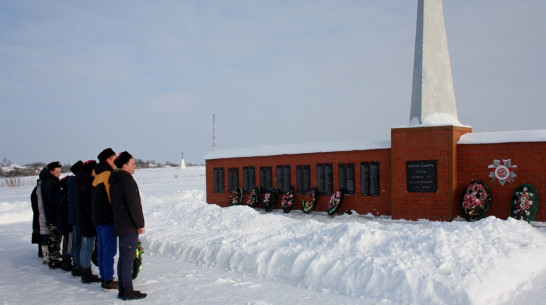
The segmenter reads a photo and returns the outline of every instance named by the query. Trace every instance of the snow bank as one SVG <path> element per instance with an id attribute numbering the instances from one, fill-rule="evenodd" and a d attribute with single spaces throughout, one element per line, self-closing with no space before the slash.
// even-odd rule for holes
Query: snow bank
<path id="1" fill-rule="evenodd" d="M 267 214 L 244 206 L 223 208 L 205 203 L 204 189 L 179 191 L 175 196 L 168 194 L 143 194 L 148 231 L 142 238 L 149 251 L 192 263 L 259 278 L 289 283 L 299 287 L 324 292 L 359 297 L 383 299 L 422 304 L 485 304 L 502 302 L 518 289 L 527 284 L 539 272 L 546 269 L 546 237 L 527 223 L 514 220 L 502 220 L 491 217 L 475 223 L 457 222 L 408 222 L 398 223 L 373 220 L 362 221 L 363 217 L 346 215 L 330 218 L 324 214 L 307 215 L 295 210 L 286 215 L 281 212 Z"/>
<path id="2" fill-rule="evenodd" d="M 458 144 L 475 144 L 498 143 L 525 142 L 542 142 L 546 141 L 546 129 L 541 130 L 532 130 L 512 131 L 490 132 L 470 133 L 462 135 L 458 140 Z"/>
<path id="3" fill-rule="evenodd" d="M 227 149 L 209 152 L 202 158 L 206 160 L 226 158 L 241 157 L 270 156 L 276 155 L 295 154 L 331 152 L 342 151 L 365 150 L 380 149 L 391 148 L 390 140 L 367 140 L 369 141 L 347 142 L 311 143 L 292 144 L 282 145 L 265 145 L 257 147 L 252 147 L 232 149 Z"/>

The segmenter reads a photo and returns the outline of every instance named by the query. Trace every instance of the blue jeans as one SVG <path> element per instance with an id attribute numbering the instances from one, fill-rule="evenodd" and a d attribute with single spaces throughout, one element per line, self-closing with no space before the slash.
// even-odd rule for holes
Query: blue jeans
<path id="1" fill-rule="evenodd" d="M 80 256 L 80 261 L 82 268 L 86 269 L 91 267 L 91 257 L 95 247 L 95 241 L 96 237 L 95 236 L 89 237 L 84 237 L 86 236 L 82 237 L 82 244 Z"/>
<path id="2" fill-rule="evenodd" d="M 100 278 L 107 282 L 113 279 L 114 275 L 114 258 L 117 252 L 117 239 L 114 233 L 113 224 L 107 224 L 105 225 L 100 225 L 96 227 L 98 244 L 98 249 L 97 253 L 98 265 L 100 273 Z"/>
<path id="3" fill-rule="evenodd" d="M 73 266 L 74 268 L 81 267 L 80 256 L 82 244 L 82 236 L 78 234 L 76 227 L 76 225 L 73 225 L 73 233 L 72 250 Z"/>
<path id="4" fill-rule="evenodd" d="M 132 274 L 132 270 L 134 259 L 135 261 L 138 237 L 138 233 L 131 233 L 123 236 L 119 236 L 119 255 L 117 269 L 119 289 L 121 291 L 133 291 Z"/>

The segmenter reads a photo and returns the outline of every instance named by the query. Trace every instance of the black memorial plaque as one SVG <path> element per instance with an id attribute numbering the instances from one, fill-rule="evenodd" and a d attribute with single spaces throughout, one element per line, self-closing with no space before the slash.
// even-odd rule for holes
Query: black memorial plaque
<path id="1" fill-rule="evenodd" d="M 407 183 L 407 192 L 417 192 L 428 193 L 437 192 L 437 160 L 425 160 L 423 161 L 406 161 Z"/>

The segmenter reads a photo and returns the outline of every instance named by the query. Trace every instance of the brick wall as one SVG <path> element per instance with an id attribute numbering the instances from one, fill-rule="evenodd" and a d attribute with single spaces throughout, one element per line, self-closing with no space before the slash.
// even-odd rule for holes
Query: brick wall
<path id="1" fill-rule="evenodd" d="M 457 193 L 460 196 L 463 191 L 472 180 L 481 180 L 487 184 L 491 190 L 492 200 L 491 207 L 488 216 L 493 215 L 500 218 L 507 218 L 510 214 L 510 203 L 514 191 L 520 184 L 527 183 L 533 185 L 537 192 L 539 197 L 540 203 L 537 214 L 535 218 L 536 221 L 546 221 L 546 142 L 522 142 L 520 143 L 478 144 L 463 144 L 457 145 L 457 154 L 459 161 L 457 169 L 459 174 L 457 181 L 458 182 Z M 490 171 L 487 166 L 492 164 L 494 159 L 511 159 L 513 165 L 517 165 L 515 172 L 517 176 L 513 184 L 506 182 L 503 187 L 498 181 L 492 182 L 489 176 Z"/>
<path id="2" fill-rule="evenodd" d="M 541 201 L 535 221 L 546 221 L 546 142 L 486 144 L 456 144 L 459 137 L 465 133 L 472 132 L 470 128 L 450 126 L 436 127 L 399 128 L 391 130 L 391 149 L 383 149 L 321 153 L 216 159 L 206 160 L 207 202 L 228 207 L 228 168 L 239 167 L 239 185 L 243 186 L 243 166 L 254 166 L 256 173 L 256 185 L 260 185 L 259 167 L 272 166 L 273 187 L 277 187 L 276 182 L 276 165 L 291 165 L 291 184 L 296 187 L 296 166 L 309 164 L 311 173 L 311 187 L 316 187 L 316 165 L 326 163 L 333 164 L 333 177 L 334 191 L 339 185 L 338 164 L 355 163 L 355 195 L 345 195 L 338 213 L 342 213 L 347 210 L 354 210 L 360 214 L 389 215 L 396 219 L 422 219 L 450 221 L 457 216 L 462 216 L 460 208 L 460 198 L 465 187 L 473 180 L 482 180 L 490 187 L 492 195 L 492 205 L 488 214 L 504 219 L 510 215 L 510 202 L 515 188 L 524 182 L 534 186 Z M 422 160 L 437 160 L 437 185 L 438 189 L 436 193 L 411 193 L 407 191 L 406 161 L 419 161 Z M 360 189 L 360 162 L 379 162 L 380 196 L 362 196 Z M 515 182 L 511 184 L 507 182 L 504 186 L 490 181 L 488 165 L 492 164 L 494 159 L 512 159 L 512 164 L 517 165 Z M 225 171 L 225 193 L 219 194 L 213 192 L 213 171 L 214 167 L 223 167 Z M 319 195 L 315 211 L 326 211 L 330 195 Z M 301 210 L 301 201 L 304 195 L 296 194 L 294 208 Z M 248 198 L 248 193 L 243 196 L 243 204 Z M 281 208 L 280 199 L 275 208 Z M 262 208 L 263 194 L 260 204 Z"/>
<path id="3" fill-rule="evenodd" d="M 338 213 L 342 213 L 347 210 L 355 210 L 358 214 L 391 215 L 390 156 L 390 149 L 374 149 L 376 150 L 334 152 L 254 157 L 231 158 L 206 160 L 207 194 L 207 202 L 227 207 L 229 198 L 227 172 L 229 168 L 239 168 L 239 185 L 243 187 L 243 166 L 254 166 L 256 173 L 256 185 L 260 185 L 259 174 L 259 168 L 263 166 L 272 166 L 273 187 L 277 188 L 276 181 L 276 165 L 291 165 L 291 184 L 296 188 L 296 165 L 310 165 L 311 180 L 311 187 L 317 187 L 316 164 L 331 163 L 333 167 L 333 179 L 334 191 L 339 185 L 338 164 L 355 163 L 355 195 L 345 195 Z M 380 196 L 362 196 L 360 189 L 360 162 L 379 162 Z M 223 167 L 225 171 L 225 193 L 219 194 L 213 192 L 213 171 L 214 167 Z M 315 211 L 326 211 L 330 195 L 318 195 Z M 304 195 L 296 194 L 293 209 L 301 210 L 302 206 L 301 202 Z M 244 194 L 243 203 L 247 201 L 249 194 Z M 280 198 L 275 208 L 281 208 Z M 262 209 L 263 194 L 259 206 Z"/>
<path id="4" fill-rule="evenodd" d="M 392 217 L 396 219 L 407 219 L 414 220 L 418 219 L 441 220 L 452 220 L 455 214 L 455 199 L 457 168 L 456 142 L 462 134 L 471 132 L 470 128 L 451 126 L 433 127 L 399 128 L 391 130 L 392 184 L 393 193 L 392 197 Z M 407 192 L 406 161 L 422 161 L 425 160 L 437 160 L 437 192 L 433 193 L 415 192 Z"/>

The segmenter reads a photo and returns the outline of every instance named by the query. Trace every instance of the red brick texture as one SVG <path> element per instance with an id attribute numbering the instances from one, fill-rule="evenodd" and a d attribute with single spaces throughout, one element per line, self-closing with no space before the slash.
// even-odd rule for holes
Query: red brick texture
<path id="1" fill-rule="evenodd" d="M 391 130 L 391 149 L 383 149 L 253 157 L 230 158 L 206 160 L 206 188 L 207 202 L 228 207 L 229 194 L 228 189 L 228 168 L 239 167 L 239 185 L 243 187 L 243 166 L 255 166 L 256 185 L 260 185 L 259 167 L 272 166 L 273 187 L 277 187 L 276 182 L 276 165 L 291 165 L 291 184 L 296 187 L 296 166 L 301 165 L 309 165 L 311 174 L 311 187 L 316 187 L 316 164 L 332 163 L 333 167 L 333 177 L 334 191 L 339 185 L 338 164 L 354 163 L 355 175 L 355 195 L 345 195 L 338 213 L 353 210 L 360 214 L 390 215 L 395 219 L 406 219 L 410 220 L 423 219 L 449 221 L 461 215 L 460 198 L 465 187 L 473 180 L 482 180 L 490 187 L 492 198 L 491 208 L 488 214 L 501 218 L 507 218 L 510 213 L 510 203 L 515 188 L 524 182 L 533 185 L 537 191 L 540 201 L 536 221 L 546 221 L 546 142 L 527 142 L 492 144 L 456 144 L 461 135 L 471 132 L 471 128 L 450 126 L 435 127 L 397 128 Z M 415 193 L 407 191 L 407 182 L 406 161 L 422 161 L 425 160 L 437 160 L 437 191 L 433 193 Z M 360 162 L 379 162 L 380 196 L 362 196 L 360 189 Z M 497 181 L 491 181 L 488 166 L 496 159 L 511 159 L 513 165 L 517 165 L 515 182 L 502 185 Z M 225 171 L 225 192 L 220 194 L 213 192 L 213 171 L 214 167 L 223 167 Z M 326 211 L 330 195 L 319 195 L 315 211 Z M 303 196 L 296 193 L 294 209 L 301 209 Z M 249 195 L 245 194 L 242 201 L 244 205 Z M 281 208 L 280 199 L 275 208 Z"/>
<path id="2" fill-rule="evenodd" d="M 450 126 L 435 127 L 400 128 L 391 130 L 391 153 L 392 187 L 393 193 L 391 197 L 392 201 L 392 217 L 413 220 L 419 219 L 440 220 L 451 221 L 456 214 L 455 206 L 456 198 L 457 157 L 456 150 L 458 138 L 465 133 L 471 132 L 470 128 Z M 406 161 L 421 161 L 424 160 L 437 160 L 437 193 L 412 193 L 407 191 L 407 184 Z"/>
<path id="3" fill-rule="evenodd" d="M 229 199 L 227 173 L 229 168 L 239 168 L 239 185 L 243 187 L 243 166 L 254 166 L 256 173 L 256 185 L 260 185 L 259 177 L 259 168 L 265 166 L 272 166 L 273 182 L 273 187 L 276 188 L 276 165 L 291 165 L 291 183 L 296 189 L 296 166 L 301 165 L 309 165 L 311 174 L 311 187 L 316 187 L 316 164 L 331 163 L 333 167 L 333 179 L 334 191 L 339 185 L 338 164 L 355 163 L 355 195 L 344 195 L 338 214 L 348 210 L 355 210 L 358 214 L 391 215 L 391 195 L 390 176 L 390 149 L 376 149 L 363 151 L 350 151 L 319 153 L 252 157 L 206 160 L 207 192 L 207 202 L 227 207 Z M 360 162 L 379 162 L 380 196 L 362 196 L 360 189 Z M 225 167 L 225 193 L 219 194 L 213 192 L 213 171 L 214 167 Z M 314 211 L 327 211 L 328 202 L 331 195 L 319 195 Z M 301 209 L 304 195 L 296 194 L 293 209 Z M 247 201 L 249 194 L 244 194 L 243 203 Z M 280 198 L 275 208 L 281 208 Z M 262 208 L 263 194 L 258 207 Z"/>
<path id="4" fill-rule="evenodd" d="M 514 190 L 520 185 L 524 183 L 533 185 L 537 192 L 540 201 L 535 221 L 546 221 L 546 142 L 519 142 L 517 143 L 481 144 L 460 144 L 457 148 L 457 153 L 459 161 L 458 166 L 457 193 L 459 196 L 468 184 L 473 180 L 481 180 L 489 186 L 491 193 L 492 199 L 490 211 L 487 215 L 493 215 L 500 218 L 507 218 L 510 214 L 510 205 Z M 495 160 L 507 159 L 511 159 L 513 165 L 518 166 L 515 170 L 516 175 L 514 183 L 506 182 L 503 186 L 497 181 L 492 181 L 489 177 L 490 171 L 488 167 Z"/>

